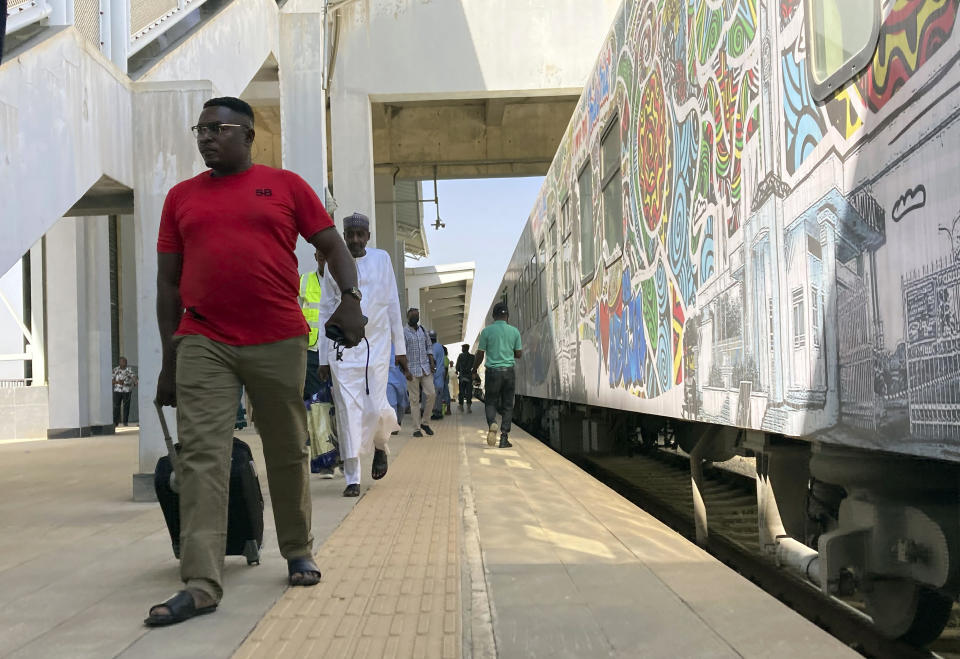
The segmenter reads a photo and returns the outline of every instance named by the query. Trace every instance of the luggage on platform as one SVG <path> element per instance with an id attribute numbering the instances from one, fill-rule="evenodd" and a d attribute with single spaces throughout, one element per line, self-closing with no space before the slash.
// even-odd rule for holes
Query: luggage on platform
<path id="1" fill-rule="evenodd" d="M 307 412 L 307 421 L 310 451 L 310 466 L 312 474 L 335 468 L 340 461 L 335 422 L 335 415 L 329 386 L 323 388 L 316 394 L 305 401 Z"/>
<path id="2" fill-rule="evenodd" d="M 259 564 L 264 530 L 264 502 L 251 450 L 247 443 L 233 437 L 228 504 L 228 521 L 226 555 L 243 555 L 250 565 Z M 162 407 L 156 404 L 168 454 L 159 459 L 155 471 L 155 489 L 170 535 L 175 557 L 180 558 L 180 516 L 178 475 L 180 471 L 179 458 L 179 445 L 174 445 L 168 429 Z"/>

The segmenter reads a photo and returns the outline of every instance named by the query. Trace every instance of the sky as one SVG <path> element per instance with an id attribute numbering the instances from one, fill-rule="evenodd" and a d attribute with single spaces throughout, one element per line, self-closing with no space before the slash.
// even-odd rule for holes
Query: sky
<path id="1" fill-rule="evenodd" d="M 501 179 L 442 180 L 438 182 L 439 214 L 446 227 L 438 230 L 432 226 L 437 216 L 437 206 L 432 203 L 424 204 L 424 224 L 429 252 L 428 258 L 417 260 L 406 258 L 406 268 L 474 261 L 476 268 L 466 333 L 465 342 L 472 343 L 484 324 L 485 316 L 499 285 L 527 218 L 532 210 L 544 177 L 526 177 Z M 432 181 L 425 181 L 423 197 L 433 197 Z"/>

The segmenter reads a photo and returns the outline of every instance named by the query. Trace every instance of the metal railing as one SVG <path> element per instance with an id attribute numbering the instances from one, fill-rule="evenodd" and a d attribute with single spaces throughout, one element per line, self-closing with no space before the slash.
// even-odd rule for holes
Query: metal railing
<path id="1" fill-rule="evenodd" d="M 27 378 L 19 378 L 17 379 L 0 379 L 0 388 L 22 388 L 30 386 L 31 379 Z"/>
<path id="2" fill-rule="evenodd" d="M 205 0 L 130 0 L 130 42 L 127 56 L 132 55 L 140 50 L 203 4 Z"/>
<path id="3" fill-rule="evenodd" d="M 44 0 L 8 0 L 7 7 L 7 12 L 6 33 L 10 34 L 24 28 L 36 23 L 44 19 L 50 15 L 52 11 L 51 5 Z"/>

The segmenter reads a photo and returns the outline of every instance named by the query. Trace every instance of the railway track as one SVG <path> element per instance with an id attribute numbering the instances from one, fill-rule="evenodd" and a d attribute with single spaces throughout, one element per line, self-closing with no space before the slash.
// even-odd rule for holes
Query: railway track
<path id="1" fill-rule="evenodd" d="M 960 612 L 956 605 L 949 625 L 940 638 L 928 648 L 916 648 L 880 635 L 863 611 L 863 603 L 854 599 L 841 601 L 824 595 L 811 585 L 779 567 L 769 558 L 761 554 L 758 540 L 756 490 L 752 477 L 713 466 L 705 469 L 705 501 L 707 506 L 710 535 L 706 550 L 866 657 L 929 658 L 960 659 Z M 690 539 L 695 537 L 691 484 L 688 458 L 667 449 L 629 457 L 613 456 L 584 456 L 572 458 L 575 463 L 642 508 Z"/>

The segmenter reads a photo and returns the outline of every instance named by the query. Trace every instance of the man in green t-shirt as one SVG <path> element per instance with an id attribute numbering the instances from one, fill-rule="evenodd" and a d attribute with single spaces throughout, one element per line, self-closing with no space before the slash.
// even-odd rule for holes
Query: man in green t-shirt
<path id="1" fill-rule="evenodd" d="M 485 410 L 488 427 L 487 443 L 491 446 L 496 445 L 498 429 L 500 431 L 499 448 L 509 448 L 513 445 L 508 440 L 508 434 L 511 428 L 516 380 L 514 370 L 515 360 L 522 357 L 521 335 L 517 328 L 508 324 L 509 314 L 506 303 L 500 302 L 494 306 L 492 314 L 494 322 L 483 329 L 480 335 L 473 370 L 474 376 L 486 355 L 487 363 L 485 371 Z M 496 424 L 496 416 L 499 412 L 501 419 L 501 425 Z"/>

